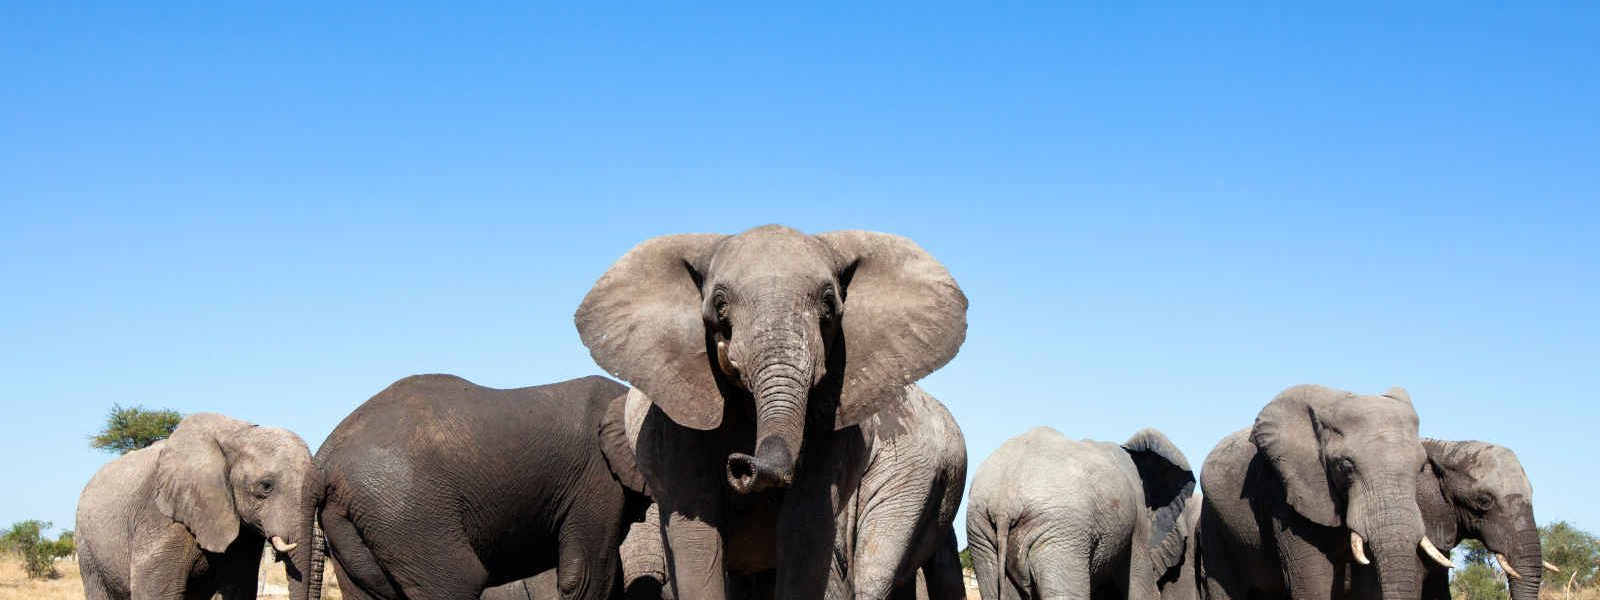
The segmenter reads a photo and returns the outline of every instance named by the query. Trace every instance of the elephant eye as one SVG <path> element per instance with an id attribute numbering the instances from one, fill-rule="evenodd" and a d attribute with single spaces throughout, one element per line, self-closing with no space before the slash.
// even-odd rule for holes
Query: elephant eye
<path id="1" fill-rule="evenodd" d="M 729 311 L 727 297 L 725 290 L 719 287 L 713 291 L 711 299 L 712 308 L 718 325 L 727 328 L 729 319 Z"/>
<path id="2" fill-rule="evenodd" d="M 830 321 L 836 318 L 838 314 L 838 299 L 833 287 L 830 285 L 824 288 L 821 295 L 821 309 L 819 315 L 821 320 L 826 321 Z"/>
<path id="3" fill-rule="evenodd" d="M 257 485 L 257 496 L 264 498 L 272 493 L 274 488 L 274 481 L 270 479 L 263 479 Z"/>
<path id="4" fill-rule="evenodd" d="M 1489 493 L 1481 493 L 1475 499 L 1475 504 L 1479 511 L 1487 511 L 1493 508 L 1494 504 L 1494 498 Z"/>
<path id="5" fill-rule="evenodd" d="M 1349 475 L 1355 472 L 1356 467 L 1352 460 L 1348 458 L 1343 458 L 1336 463 L 1336 467 L 1339 472 L 1345 475 Z"/>

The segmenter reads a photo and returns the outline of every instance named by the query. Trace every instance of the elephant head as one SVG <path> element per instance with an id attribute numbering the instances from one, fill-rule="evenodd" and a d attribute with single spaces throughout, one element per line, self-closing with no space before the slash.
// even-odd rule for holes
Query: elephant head
<path id="1" fill-rule="evenodd" d="M 299 544 L 296 533 L 300 524 L 302 489 L 312 461 L 307 445 L 296 434 L 283 429 L 262 427 L 214 413 L 200 413 L 185 418 L 161 447 L 156 466 L 156 505 L 163 514 L 188 528 L 201 548 L 209 552 L 224 552 L 237 536 L 245 524 L 269 539 L 277 552 L 288 553 Z"/>
<path id="2" fill-rule="evenodd" d="M 1375 572 L 1385 600 L 1416 599 L 1420 576 L 1416 559 L 1419 546 L 1435 560 L 1445 560 L 1427 538 L 1416 496 L 1416 482 L 1426 460 L 1418 433 L 1418 417 L 1405 390 L 1394 387 L 1383 395 L 1363 396 L 1315 385 L 1302 385 L 1284 391 L 1259 413 L 1251 433 L 1252 441 L 1280 477 L 1288 506 L 1313 524 L 1348 530 L 1351 558 L 1364 566 L 1373 562 L 1366 551 L 1369 546 L 1376 558 Z"/>
<path id="3" fill-rule="evenodd" d="M 1478 441 L 1446 441 L 1426 439 L 1422 442 L 1430 464 L 1419 479 L 1418 498 L 1423 508 L 1430 534 L 1448 543 L 1465 538 L 1479 539 L 1492 552 L 1509 579 L 1512 600 L 1537 600 L 1544 565 L 1538 531 L 1532 507 L 1532 486 L 1515 454 L 1509 448 Z"/>
<path id="4" fill-rule="evenodd" d="M 1149 545 L 1154 573 L 1165 573 L 1182 562 L 1187 541 L 1191 531 L 1183 519 L 1187 503 L 1191 501 L 1195 486 L 1195 476 L 1185 456 L 1164 434 L 1154 428 L 1146 428 L 1137 433 L 1121 446 L 1132 458 L 1143 484 L 1145 506 L 1150 513 L 1151 526 Z"/>
<path id="5" fill-rule="evenodd" d="M 727 458 L 727 479 L 739 494 L 787 485 L 793 478 L 808 418 L 826 427 L 842 428 L 855 424 L 901 396 L 901 389 L 951 360 L 965 338 L 967 300 L 947 270 L 911 240 L 882 233 L 849 230 L 813 235 L 771 224 L 731 236 L 708 234 L 669 235 L 644 241 L 623 256 L 599 279 L 578 308 L 575 320 L 582 339 L 599 365 L 642 391 L 675 423 L 703 431 L 720 427 L 726 402 L 753 402 L 756 427 L 754 456 L 736 452 Z"/>

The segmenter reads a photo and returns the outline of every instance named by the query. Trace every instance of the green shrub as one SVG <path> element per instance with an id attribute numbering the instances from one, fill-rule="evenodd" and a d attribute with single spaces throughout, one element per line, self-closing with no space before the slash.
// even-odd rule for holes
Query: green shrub
<path id="1" fill-rule="evenodd" d="M 968 570 L 972 569 L 972 561 L 970 553 L 970 548 L 967 548 L 960 551 L 958 555 L 960 563 L 963 568 Z"/>
<path id="2" fill-rule="evenodd" d="M 26 574 L 30 579 L 55 578 L 60 576 L 54 566 L 54 559 L 70 555 L 73 551 L 73 540 L 71 532 L 63 533 L 62 539 L 51 540 L 43 535 L 43 531 L 51 527 L 51 523 L 35 520 L 29 520 L 14 523 L 4 535 L 0 535 L 0 547 L 5 551 L 14 553 L 23 561 Z"/>
<path id="3" fill-rule="evenodd" d="M 1540 529 L 1541 544 L 1544 560 L 1562 569 L 1562 573 L 1547 573 L 1543 580 L 1546 588 L 1565 589 L 1570 584 L 1575 589 L 1588 587 L 1596 583 L 1597 570 L 1600 570 L 1600 541 L 1587 532 L 1578 529 L 1563 520 L 1545 526 Z"/>
<path id="4" fill-rule="evenodd" d="M 123 454 L 146 447 L 156 442 L 169 437 L 182 419 L 182 415 L 172 410 L 149 410 L 138 406 L 125 408 L 115 404 L 107 418 L 107 424 L 101 432 L 91 438 L 91 446 L 97 449 Z"/>

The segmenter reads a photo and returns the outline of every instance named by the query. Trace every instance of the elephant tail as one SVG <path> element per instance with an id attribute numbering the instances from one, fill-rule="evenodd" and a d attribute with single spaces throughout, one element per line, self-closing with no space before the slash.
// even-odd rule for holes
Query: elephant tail
<path id="1" fill-rule="evenodd" d="M 1009 536 L 1010 518 L 1004 514 L 999 514 L 994 519 L 996 546 L 996 560 L 994 568 L 994 598 L 998 600 L 1005 597 L 1003 592 L 1006 584 L 1008 562 L 1007 545 Z"/>

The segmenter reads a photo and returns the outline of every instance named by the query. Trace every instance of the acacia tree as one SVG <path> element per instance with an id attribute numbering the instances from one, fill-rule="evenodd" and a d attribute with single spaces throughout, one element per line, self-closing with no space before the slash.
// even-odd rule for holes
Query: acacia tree
<path id="1" fill-rule="evenodd" d="M 105 428 L 91 438 L 91 446 L 97 449 L 122 454 L 146 447 L 170 436 L 182 419 L 182 415 L 175 411 L 167 409 L 151 410 L 139 406 L 125 407 L 114 405 L 107 419 Z"/>
<path id="2" fill-rule="evenodd" d="M 1579 529 L 1564 521 L 1559 521 L 1540 528 L 1541 547 L 1544 560 L 1560 568 L 1563 572 L 1549 574 L 1544 580 L 1545 585 L 1555 589 L 1565 589 L 1569 584 L 1574 588 L 1583 588 L 1594 584 L 1600 568 L 1600 541 L 1587 532 Z"/>

